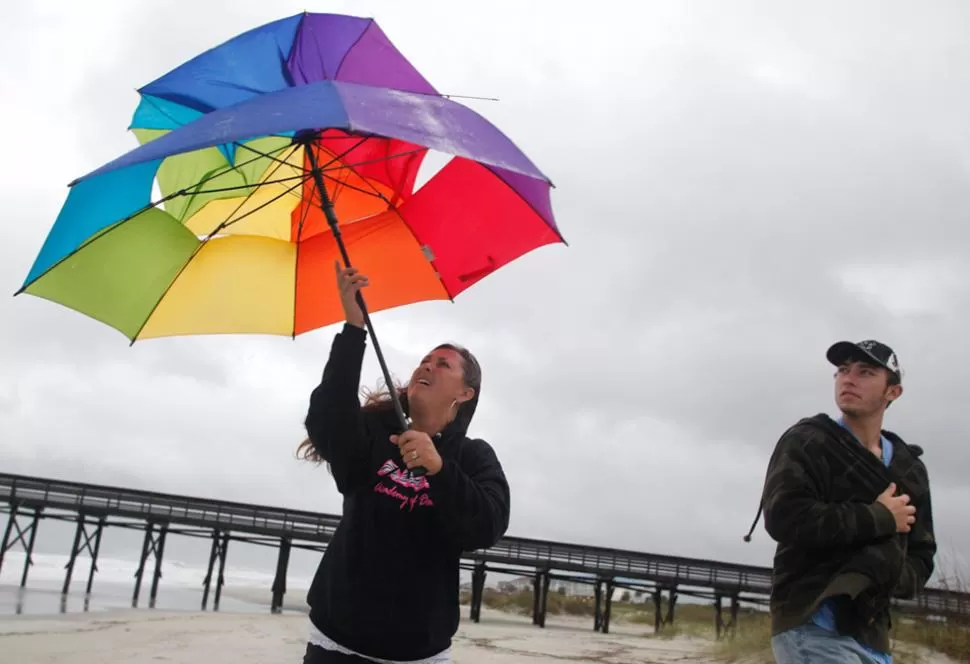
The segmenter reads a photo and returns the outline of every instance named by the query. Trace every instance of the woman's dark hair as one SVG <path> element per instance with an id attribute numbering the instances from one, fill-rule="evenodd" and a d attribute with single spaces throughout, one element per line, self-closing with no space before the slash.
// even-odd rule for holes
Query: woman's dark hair
<path id="1" fill-rule="evenodd" d="M 467 432 L 478 405 L 481 390 L 482 376 L 481 368 L 475 356 L 467 349 L 456 344 L 446 343 L 438 345 L 434 350 L 449 349 L 461 356 L 463 380 L 466 386 L 473 389 L 475 395 L 469 400 L 459 405 L 454 421 L 456 428 L 463 433 Z M 362 412 L 380 412 L 393 410 L 390 391 L 386 387 L 376 390 L 363 389 L 364 402 L 362 406 Z M 298 447 L 296 454 L 298 459 L 319 463 L 325 462 L 313 445 L 311 439 L 305 438 Z M 396 391 L 404 412 L 409 413 L 406 385 L 396 386 Z"/>

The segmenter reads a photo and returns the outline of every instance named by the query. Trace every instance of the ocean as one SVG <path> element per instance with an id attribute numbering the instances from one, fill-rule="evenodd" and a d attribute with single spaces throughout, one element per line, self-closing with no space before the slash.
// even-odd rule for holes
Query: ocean
<path id="1" fill-rule="evenodd" d="M 154 607 L 150 607 L 150 594 L 155 558 L 150 554 L 146 563 L 137 605 L 133 606 L 136 572 L 143 545 L 144 532 L 112 524 L 105 527 L 90 596 L 84 595 L 92 559 L 83 537 L 67 595 L 61 594 L 76 529 L 74 522 L 43 518 L 38 524 L 32 565 L 29 570 L 26 588 L 20 586 L 31 518 L 21 514 L 11 532 L 10 549 L 4 554 L 0 575 L 0 616 L 48 616 L 69 613 L 146 609 L 195 612 L 202 610 L 203 586 L 210 554 L 211 539 L 170 532 L 165 542 L 158 593 Z M 219 612 L 269 613 L 278 552 L 277 547 L 236 540 L 229 542 Z M 289 559 L 283 612 L 306 612 L 305 595 L 323 553 L 294 546 Z M 508 575 L 490 572 L 486 583 L 493 586 Z M 213 577 L 206 610 L 214 610 L 215 582 Z M 0 513 L 0 534 L 6 530 L 9 516 Z M 460 576 L 463 583 L 470 582 L 471 574 L 463 570 Z M 94 527 L 88 527 L 86 535 L 93 535 Z M 218 561 L 213 575 L 218 574 Z"/>
<path id="2" fill-rule="evenodd" d="M 0 616 L 19 615 L 41 616 L 83 612 L 98 612 L 145 608 L 167 611 L 199 611 L 202 607 L 205 566 L 186 563 L 177 559 L 163 559 L 157 597 L 154 607 L 150 607 L 150 593 L 155 561 L 150 557 L 143 577 L 137 607 L 133 607 L 133 595 L 136 583 L 137 558 L 121 558 L 100 555 L 90 597 L 85 595 L 91 560 L 89 556 L 79 556 L 76 561 L 68 594 L 61 594 L 66 573 L 68 554 L 34 553 L 25 589 L 20 587 L 25 555 L 23 551 L 6 552 L 0 572 Z M 231 550 L 224 575 L 225 580 L 219 606 L 219 611 L 249 613 L 268 613 L 270 609 L 274 569 L 265 571 L 232 564 Z M 287 592 L 284 599 L 284 612 L 304 611 L 304 596 L 312 577 L 290 573 L 287 577 Z M 215 578 L 210 587 L 207 610 L 213 610 L 215 595 Z"/>

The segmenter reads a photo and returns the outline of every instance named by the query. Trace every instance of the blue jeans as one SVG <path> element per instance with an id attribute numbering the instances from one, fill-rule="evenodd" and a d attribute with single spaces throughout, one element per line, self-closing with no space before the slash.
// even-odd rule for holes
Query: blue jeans
<path id="1" fill-rule="evenodd" d="M 892 662 L 891 656 L 876 657 L 853 638 L 840 635 L 824 629 L 812 623 L 791 629 L 773 637 L 771 643 L 773 655 L 777 664 L 882 664 L 886 661 Z"/>

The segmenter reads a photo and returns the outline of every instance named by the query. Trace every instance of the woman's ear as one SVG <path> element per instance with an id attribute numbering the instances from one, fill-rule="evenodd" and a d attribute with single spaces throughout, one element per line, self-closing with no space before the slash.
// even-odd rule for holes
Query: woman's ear
<path id="1" fill-rule="evenodd" d="M 475 389 L 470 387 L 465 387 L 456 399 L 460 405 L 473 399 L 475 395 Z"/>

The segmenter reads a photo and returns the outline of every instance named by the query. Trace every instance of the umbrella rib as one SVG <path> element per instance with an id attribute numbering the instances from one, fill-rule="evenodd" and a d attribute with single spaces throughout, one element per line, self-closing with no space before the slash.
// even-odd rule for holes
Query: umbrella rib
<path id="1" fill-rule="evenodd" d="M 416 243 L 420 246 L 420 242 L 398 207 L 394 205 L 379 191 L 372 185 L 368 179 L 363 177 L 358 172 L 358 176 L 365 183 L 373 189 L 373 193 L 365 191 L 352 185 L 344 183 L 344 186 L 351 187 L 365 194 L 375 196 L 386 202 L 389 210 L 393 211 L 401 221 Z M 454 294 L 450 291 L 445 283 L 441 280 L 439 275 L 439 282 L 448 296 L 450 302 L 454 303 Z M 333 179 L 324 172 L 320 172 L 324 178 Z M 429 262 L 434 268 L 433 261 L 429 260 Z M 438 274 L 436 267 L 434 272 Z M 354 170 L 351 166 L 349 170 Z M 421 150 L 411 151 L 416 152 Z"/>
<path id="2" fill-rule="evenodd" d="M 371 137 L 365 136 L 361 138 L 354 144 L 339 154 L 335 154 L 330 150 L 324 147 L 319 136 L 318 137 L 319 147 L 321 151 L 325 151 L 327 154 L 332 155 L 332 159 L 321 166 L 316 164 L 316 166 L 322 175 L 327 167 L 334 163 L 340 163 L 340 160 L 362 145 Z M 330 198 L 332 203 L 336 204 L 338 198 L 342 190 L 335 186 L 333 194 Z M 339 181 L 335 181 L 338 185 L 345 184 Z M 310 145 L 313 146 L 314 144 L 311 140 Z"/>
<path id="3" fill-rule="evenodd" d="M 80 243 L 79 246 L 51 265 L 29 283 L 23 285 L 15 292 L 14 296 L 24 293 L 31 285 L 71 258 L 94 241 L 109 234 L 127 222 L 144 213 L 180 196 L 187 195 L 187 189 L 183 189 L 173 192 L 154 201 L 150 201 L 127 216 L 115 222 L 94 237 Z M 192 186 L 197 187 L 212 179 L 224 175 L 227 171 L 221 171 L 214 174 L 210 174 Z M 256 157 L 231 168 L 235 169 L 256 161 L 269 155 L 260 154 Z M 285 150 L 289 145 L 273 152 Z"/>
<path id="4" fill-rule="evenodd" d="M 130 345 L 133 345 L 150 320 L 161 303 L 188 266 L 216 234 L 219 230 L 239 221 L 280 199 L 287 194 L 293 189 L 303 186 L 304 182 L 300 182 L 292 188 L 277 195 L 259 206 L 248 212 L 238 219 L 228 223 L 224 222 L 202 239 L 159 297 L 154 305 L 136 332 L 131 338 Z"/>
<path id="5" fill-rule="evenodd" d="M 306 176 L 303 180 L 290 187 L 252 209 L 246 212 L 237 218 L 231 219 L 232 215 L 218 225 L 207 235 L 207 239 L 212 237 L 220 231 L 241 221 L 261 210 L 305 185 L 309 180 L 311 176 Z M 245 201 L 231 214 L 234 214 L 240 210 Z"/>
<path id="6" fill-rule="evenodd" d="M 244 220 L 244 219 L 282 198 L 287 195 L 291 194 L 296 189 L 300 188 L 310 180 L 311 176 L 307 175 L 299 182 L 273 197 L 273 198 L 263 203 L 235 219 L 228 219 L 220 224 L 215 230 L 211 232 L 207 239 L 212 237 L 220 230 Z"/>
<path id="7" fill-rule="evenodd" d="M 218 193 L 242 190 L 259 187 L 272 184 L 277 184 L 304 178 L 306 175 L 297 175 L 287 177 L 248 184 L 235 186 L 210 189 L 198 190 L 192 192 L 193 195 Z"/>
<path id="8" fill-rule="evenodd" d="M 322 170 L 343 158 L 351 152 L 359 147 L 371 137 L 369 136 L 363 136 L 356 143 L 339 154 L 335 155 L 331 160 L 318 167 Z M 331 150 L 326 150 L 327 153 L 333 154 Z M 322 149 L 324 149 L 322 143 L 318 146 Z M 318 136 L 318 142 L 321 140 Z"/>
<path id="9" fill-rule="evenodd" d="M 342 165 L 330 168 L 321 167 L 321 171 L 336 171 L 344 169 L 352 169 L 361 166 L 388 161 L 395 158 L 403 157 L 422 152 L 428 150 L 424 147 L 416 149 L 364 161 L 355 163 L 342 163 Z"/>
<path id="10" fill-rule="evenodd" d="M 293 324 L 291 338 L 295 340 L 296 334 L 297 301 L 298 289 L 299 267 L 300 248 L 303 228 L 311 207 L 309 202 L 302 207 L 304 208 L 298 225 L 295 242 L 294 279 L 294 295 Z"/>
<path id="11" fill-rule="evenodd" d="M 367 136 L 358 141 L 355 145 L 336 156 L 320 168 L 321 175 L 326 179 L 332 180 L 337 184 L 368 195 L 376 196 L 390 205 L 390 201 L 365 178 L 355 171 L 356 167 L 387 161 L 391 159 L 406 156 L 424 151 L 427 148 L 420 148 L 396 154 L 355 163 L 347 163 L 341 162 L 339 166 L 328 168 L 326 167 L 338 161 L 365 142 L 371 136 Z M 368 191 L 328 175 L 327 172 L 333 172 L 342 170 L 349 170 L 354 172 L 359 178 L 370 186 L 373 191 Z M 333 154 L 328 148 L 326 153 Z M 336 203 L 335 197 L 337 192 L 335 190 L 334 203 Z"/>
<path id="12" fill-rule="evenodd" d="M 263 153 L 250 146 L 235 142 L 234 143 L 238 147 L 242 147 L 257 154 L 257 158 L 262 157 L 285 164 L 286 162 L 276 157 L 272 156 L 272 153 Z M 343 155 L 357 147 L 370 137 L 363 137 L 360 141 L 347 151 Z M 340 157 L 338 157 L 326 163 L 324 166 L 330 165 Z"/>
<path id="13" fill-rule="evenodd" d="M 220 170 L 214 173 L 208 175 L 190 187 L 179 190 L 151 205 L 153 207 L 176 196 L 182 195 L 195 194 L 192 189 L 200 186 L 213 179 L 224 176 L 232 170 L 236 170 L 264 158 L 268 158 L 275 161 L 277 158 L 271 157 L 272 153 L 268 154 L 258 152 L 256 157 L 230 167 L 225 170 Z M 286 145 L 272 152 L 281 152 L 292 146 Z M 249 149 L 246 145 L 242 147 Z"/>
<path id="14" fill-rule="evenodd" d="M 264 153 L 248 145 L 243 144 L 235 140 L 232 144 L 239 148 L 243 148 L 253 152 L 258 156 L 255 158 L 266 158 L 276 162 L 285 163 L 285 161 L 281 160 L 277 157 L 274 157 L 272 152 L 270 153 Z M 290 146 L 286 146 L 273 152 L 278 152 L 292 146 L 292 143 Z"/>
<path id="15" fill-rule="evenodd" d="M 362 166 L 388 161 L 392 159 L 404 157 L 423 152 L 427 150 L 424 146 L 411 150 L 373 159 L 367 160 L 361 162 L 349 163 L 340 162 L 340 159 L 356 149 L 372 136 L 365 136 L 352 146 L 340 154 L 335 156 L 327 162 L 320 166 L 321 172 L 330 172 L 356 168 Z M 249 146 L 234 142 L 237 147 L 242 147 L 255 153 L 260 157 L 264 157 L 285 165 L 285 161 L 266 153 L 263 153 Z M 331 165 L 338 162 L 341 165 L 335 166 Z M 328 153 L 333 154 L 328 149 Z"/>
<path id="16" fill-rule="evenodd" d="M 288 189 L 243 215 L 234 221 L 230 221 L 235 214 L 249 201 L 255 192 L 254 187 L 226 219 L 213 229 L 206 237 L 202 239 L 159 297 L 131 339 L 130 344 L 133 345 L 152 317 L 160 304 L 191 262 L 217 233 L 228 226 L 241 220 L 269 205 L 290 192 L 292 188 Z M 277 164 L 269 174 L 270 178 L 279 168 L 281 164 Z M 291 146 L 291 153 L 287 157 L 291 156 L 299 146 Z M 300 181 L 293 188 L 302 187 L 304 182 Z M 287 163 L 284 159 L 283 163 Z"/>
<path id="17" fill-rule="evenodd" d="M 368 195 L 374 195 L 388 203 L 390 206 L 390 201 L 381 193 L 365 178 L 355 171 L 355 167 L 388 161 L 395 158 L 407 156 L 421 152 L 425 150 L 425 147 L 405 152 L 355 163 L 345 163 L 341 162 L 341 165 L 330 168 L 321 167 L 321 174 L 327 179 L 331 180 L 340 185 Z M 347 170 L 354 172 L 362 180 L 370 186 L 373 192 L 367 191 L 331 176 L 327 176 L 327 172 L 335 172 Z M 333 202 L 336 203 L 336 199 L 339 192 L 335 187 Z M 330 161 L 330 163 L 337 161 L 338 157 Z"/>
<path id="18" fill-rule="evenodd" d="M 253 152 L 260 156 L 271 160 L 281 165 L 289 165 L 285 160 L 281 160 L 271 154 L 263 153 L 256 149 L 248 145 L 244 146 L 238 142 L 234 142 L 233 144 Z M 371 136 L 364 136 L 356 144 L 341 154 L 336 156 L 325 164 L 324 167 L 332 164 L 350 152 L 358 147 Z M 299 200 L 302 200 L 302 195 L 294 194 Z"/>
<path id="19" fill-rule="evenodd" d="M 242 164 L 243 165 L 262 158 L 268 159 L 275 162 L 285 163 L 285 161 L 274 155 L 293 147 L 293 143 L 288 144 L 268 152 L 264 152 L 255 148 L 251 145 L 235 141 L 231 143 L 239 149 L 248 151 L 257 155 L 251 160 Z M 280 136 L 279 138 L 289 138 Z M 239 166 L 233 166 L 234 169 Z"/>
<path id="20" fill-rule="evenodd" d="M 281 161 L 272 155 L 274 153 L 280 153 L 287 149 L 291 149 L 293 145 L 285 145 L 275 150 L 268 154 L 252 149 L 245 145 L 239 144 L 235 144 L 239 147 L 250 150 L 257 154 L 253 158 L 236 165 L 231 166 L 225 170 L 220 170 L 204 178 L 190 187 L 182 189 L 172 195 L 189 196 L 195 196 L 203 193 L 216 192 L 220 190 L 198 190 L 203 184 L 211 180 L 225 175 L 235 170 L 264 158 L 270 159 L 272 161 L 286 164 L 285 160 Z M 263 184 L 271 184 L 268 182 L 259 182 L 254 185 L 249 186 L 259 186 Z M 279 166 L 277 166 L 268 175 L 270 176 L 278 170 Z"/>
<path id="21" fill-rule="evenodd" d="M 220 229 L 228 225 L 233 216 L 242 209 L 255 193 L 257 188 L 253 188 L 246 196 L 228 216 L 226 220 L 219 224 L 213 232 L 214 233 Z M 274 164 L 273 169 L 267 175 L 270 177 L 277 172 L 282 165 L 289 165 L 287 160 L 292 156 L 299 147 L 298 144 L 290 147 L 290 152 L 285 159 Z M 284 194 L 292 191 L 303 184 L 305 181 L 298 183 L 297 187 L 289 188 L 284 192 Z M 261 208 L 261 206 L 241 217 L 238 221 Z M 277 200 L 275 196 L 270 202 Z"/>
<path id="22" fill-rule="evenodd" d="M 310 177 L 309 175 L 288 189 L 277 194 L 267 201 L 263 202 L 236 219 L 231 219 L 232 215 L 227 219 L 212 230 L 202 241 L 203 243 L 211 240 L 221 230 L 238 223 L 249 216 L 255 214 L 264 208 L 274 203 L 288 194 L 301 187 L 309 181 Z M 234 214 L 239 211 L 239 207 L 241 207 L 247 202 L 243 200 L 233 213 Z M 250 200 L 248 196 L 246 200 Z"/>
<path id="23" fill-rule="evenodd" d="M 320 174 L 327 180 L 330 180 L 344 187 L 361 193 L 379 198 L 390 205 L 390 202 L 386 196 L 372 187 L 373 191 L 369 191 L 360 187 L 347 183 L 325 173 Z M 366 182 L 366 178 L 361 178 Z"/>
<path id="24" fill-rule="evenodd" d="M 364 136 L 356 143 L 342 153 L 336 156 L 321 166 L 321 170 L 325 170 L 327 166 L 329 166 L 334 163 L 347 154 L 357 148 L 372 136 Z M 276 161 L 280 161 L 279 159 L 268 154 L 263 153 L 249 146 L 242 146 L 246 149 L 250 150 L 263 157 Z M 234 144 L 241 146 L 238 142 Z"/>

